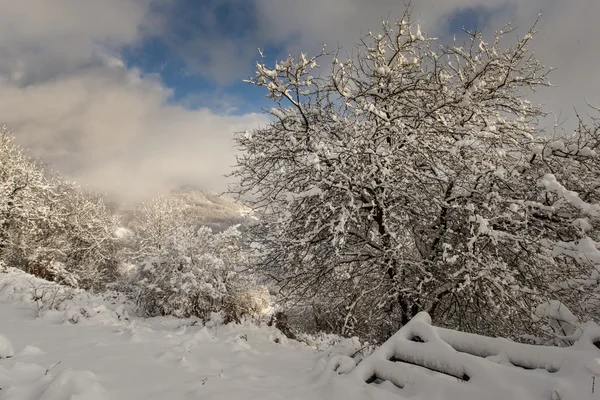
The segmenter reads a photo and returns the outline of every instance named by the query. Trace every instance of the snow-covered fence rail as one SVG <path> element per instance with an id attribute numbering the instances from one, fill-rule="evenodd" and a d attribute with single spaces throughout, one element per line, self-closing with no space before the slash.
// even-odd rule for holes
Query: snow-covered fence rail
<path id="1" fill-rule="evenodd" d="M 595 388 L 596 377 L 600 376 L 600 350 L 597 346 L 600 338 L 600 327 L 594 323 L 585 325 L 574 345 L 567 348 L 516 343 L 505 339 L 480 336 L 432 326 L 429 314 L 421 313 L 348 373 L 350 376 L 373 385 L 393 385 L 396 392 L 410 396 L 418 394 L 422 398 L 459 399 L 463 400 L 488 399 L 569 400 L 600 399 L 600 387 Z"/>

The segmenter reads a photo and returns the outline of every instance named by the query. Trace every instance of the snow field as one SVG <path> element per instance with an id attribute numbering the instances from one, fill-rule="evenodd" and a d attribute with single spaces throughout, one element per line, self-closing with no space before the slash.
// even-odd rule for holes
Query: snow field
<path id="1" fill-rule="evenodd" d="M 336 385 L 322 379 L 327 364 L 324 355 L 299 342 L 289 340 L 273 327 L 250 325 L 216 325 L 203 326 L 197 320 L 166 317 L 143 319 L 136 317 L 129 306 L 76 291 L 72 300 L 62 302 L 57 309 L 39 311 L 39 306 L 32 298 L 32 285 L 43 284 L 55 289 L 61 288 L 14 270 L 0 274 L 0 345 L 2 349 L 14 348 L 14 357 L 0 359 L 0 398 L 10 400 L 182 399 L 282 399 L 381 398 L 384 393 L 356 383 L 354 390 L 347 387 L 349 380 L 344 376 Z M 364 397 L 364 390 L 372 394 Z"/>
<path id="2" fill-rule="evenodd" d="M 16 270 L 9 269 L 0 275 L 0 398 L 9 400 L 192 399 L 236 400 L 243 399 L 279 400 L 287 399 L 368 400 L 489 400 L 512 399 L 535 400 L 585 400 L 600 399 L 600 385 L 597 390 L 594 383 L 600 375 L 600 351 L 595 344 L 600 337 L 600 328 L 594 323 L 584 324 L 573 347 L 564 348 L 518 344 L 505 339 L 485 337 L 434 327 L 426 313 L 421 313 L 389 340 L 358 364 L 351 357 L 362 345 L 355 339 L 346 339 L 333 348 L 324 345 L 328 338 L 306 340 L 312 346 L 288 339 L 274 327 L 253 324 L 221 325 L 217 314 L 205 326 L 196 319 L 180 319 L 172 317 L 138 318 L 130 305 L 117 296 L 96 296 L 43 281 Z"/>

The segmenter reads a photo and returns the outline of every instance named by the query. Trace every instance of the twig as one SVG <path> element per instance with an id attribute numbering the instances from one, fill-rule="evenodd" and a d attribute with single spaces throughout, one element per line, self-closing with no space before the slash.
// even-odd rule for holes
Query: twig
<path id="1" fill-rule="evenodd" d="M 370 346 L 371 346 L 371 345 L 367 343 L 367 344 L 363 346 L 363 347 L 359 349 L 350 356 L 350 358 L 353 358 L 361 352 Z"/>
<path id="2" fill-rule="evenodd" d="M 58 361 L 58 362 L 54 364 L 47 368 L 44 375 L 46 375 L 53 369 L 61 363 L 61 361 Z"/>

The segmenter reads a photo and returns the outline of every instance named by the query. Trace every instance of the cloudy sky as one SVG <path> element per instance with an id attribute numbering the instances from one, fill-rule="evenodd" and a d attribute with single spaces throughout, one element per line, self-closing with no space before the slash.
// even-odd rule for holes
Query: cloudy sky
<path id="1" fill-rule="evenodd" d="M 233 164 L 232 133 L 268 122 L 260 109 L 268 105 L 263 92 L 240 81 L 253 74 L 258 46 L 265 51 L 269 61 L 302 51 L 316 53 L 323 43 L 350 48 L 362 34 L 378 29 L 383 18 L 400 16 L 405 6 L 397 0 L 0 0 L 0 121 L 7 123 L 30 153 L 72 179 L 125 200 L 137 200 L 178 185 L 192 184 L 219 191 L 226 189 L 225 175 Z M 413 18 L 419 20 L 426 34 L 446 39 L 466 28 L 480 27 L 495 30 L 511 19 L 520 30 L 530 27 L 539 12 L 544 14 L 535 43 L 536 53 L 543 64 L 557 68 L 550 80 L 559 87 L 543 91 L 538 96 L 550 109 L 570 117 L 574 106 L 583 108 L 584 99 L 600 104 L 600 25 L 596 20 L 600 12 L 600 0 L 412 0 Z"/>

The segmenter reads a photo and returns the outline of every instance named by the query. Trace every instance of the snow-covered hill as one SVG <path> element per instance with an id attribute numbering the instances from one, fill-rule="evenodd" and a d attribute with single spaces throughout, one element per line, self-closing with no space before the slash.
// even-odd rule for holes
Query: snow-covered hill
<path id="1" fill-rule="evenodd" d="M 194 211 L 194 215 L 202 225 L 210 226 L 219 229 L 225 228 L 234 224 L 243 222 L 251 211 L 250 209 L 227 195 L 221 194 L 207 190 L 191 187 L 188 187 L 172 192 L 171 196 L 179 200 Z"/>
<path id="2" fill-rule="evenodd" d="M 233 225 L 242 224 L 248 221 L 248 217 L 251 213 L 250 209 L 232 198 L 222 194 L 207 190 L 193 187 L 185 187 L 178 190 L 172 191 L 165 196 L 177 200 L 186 210 L 186 214 L 192 221 L 198 225 L 208 226 L 216 231 L 221 231 Z M 123 221 L 126 225 L 134 219 L 133 212 L 135 205 L 130 208 L 120 209 L 119 213 L 121 214 Z M 116 210 L 120 207 L 115 206 Z"/>

